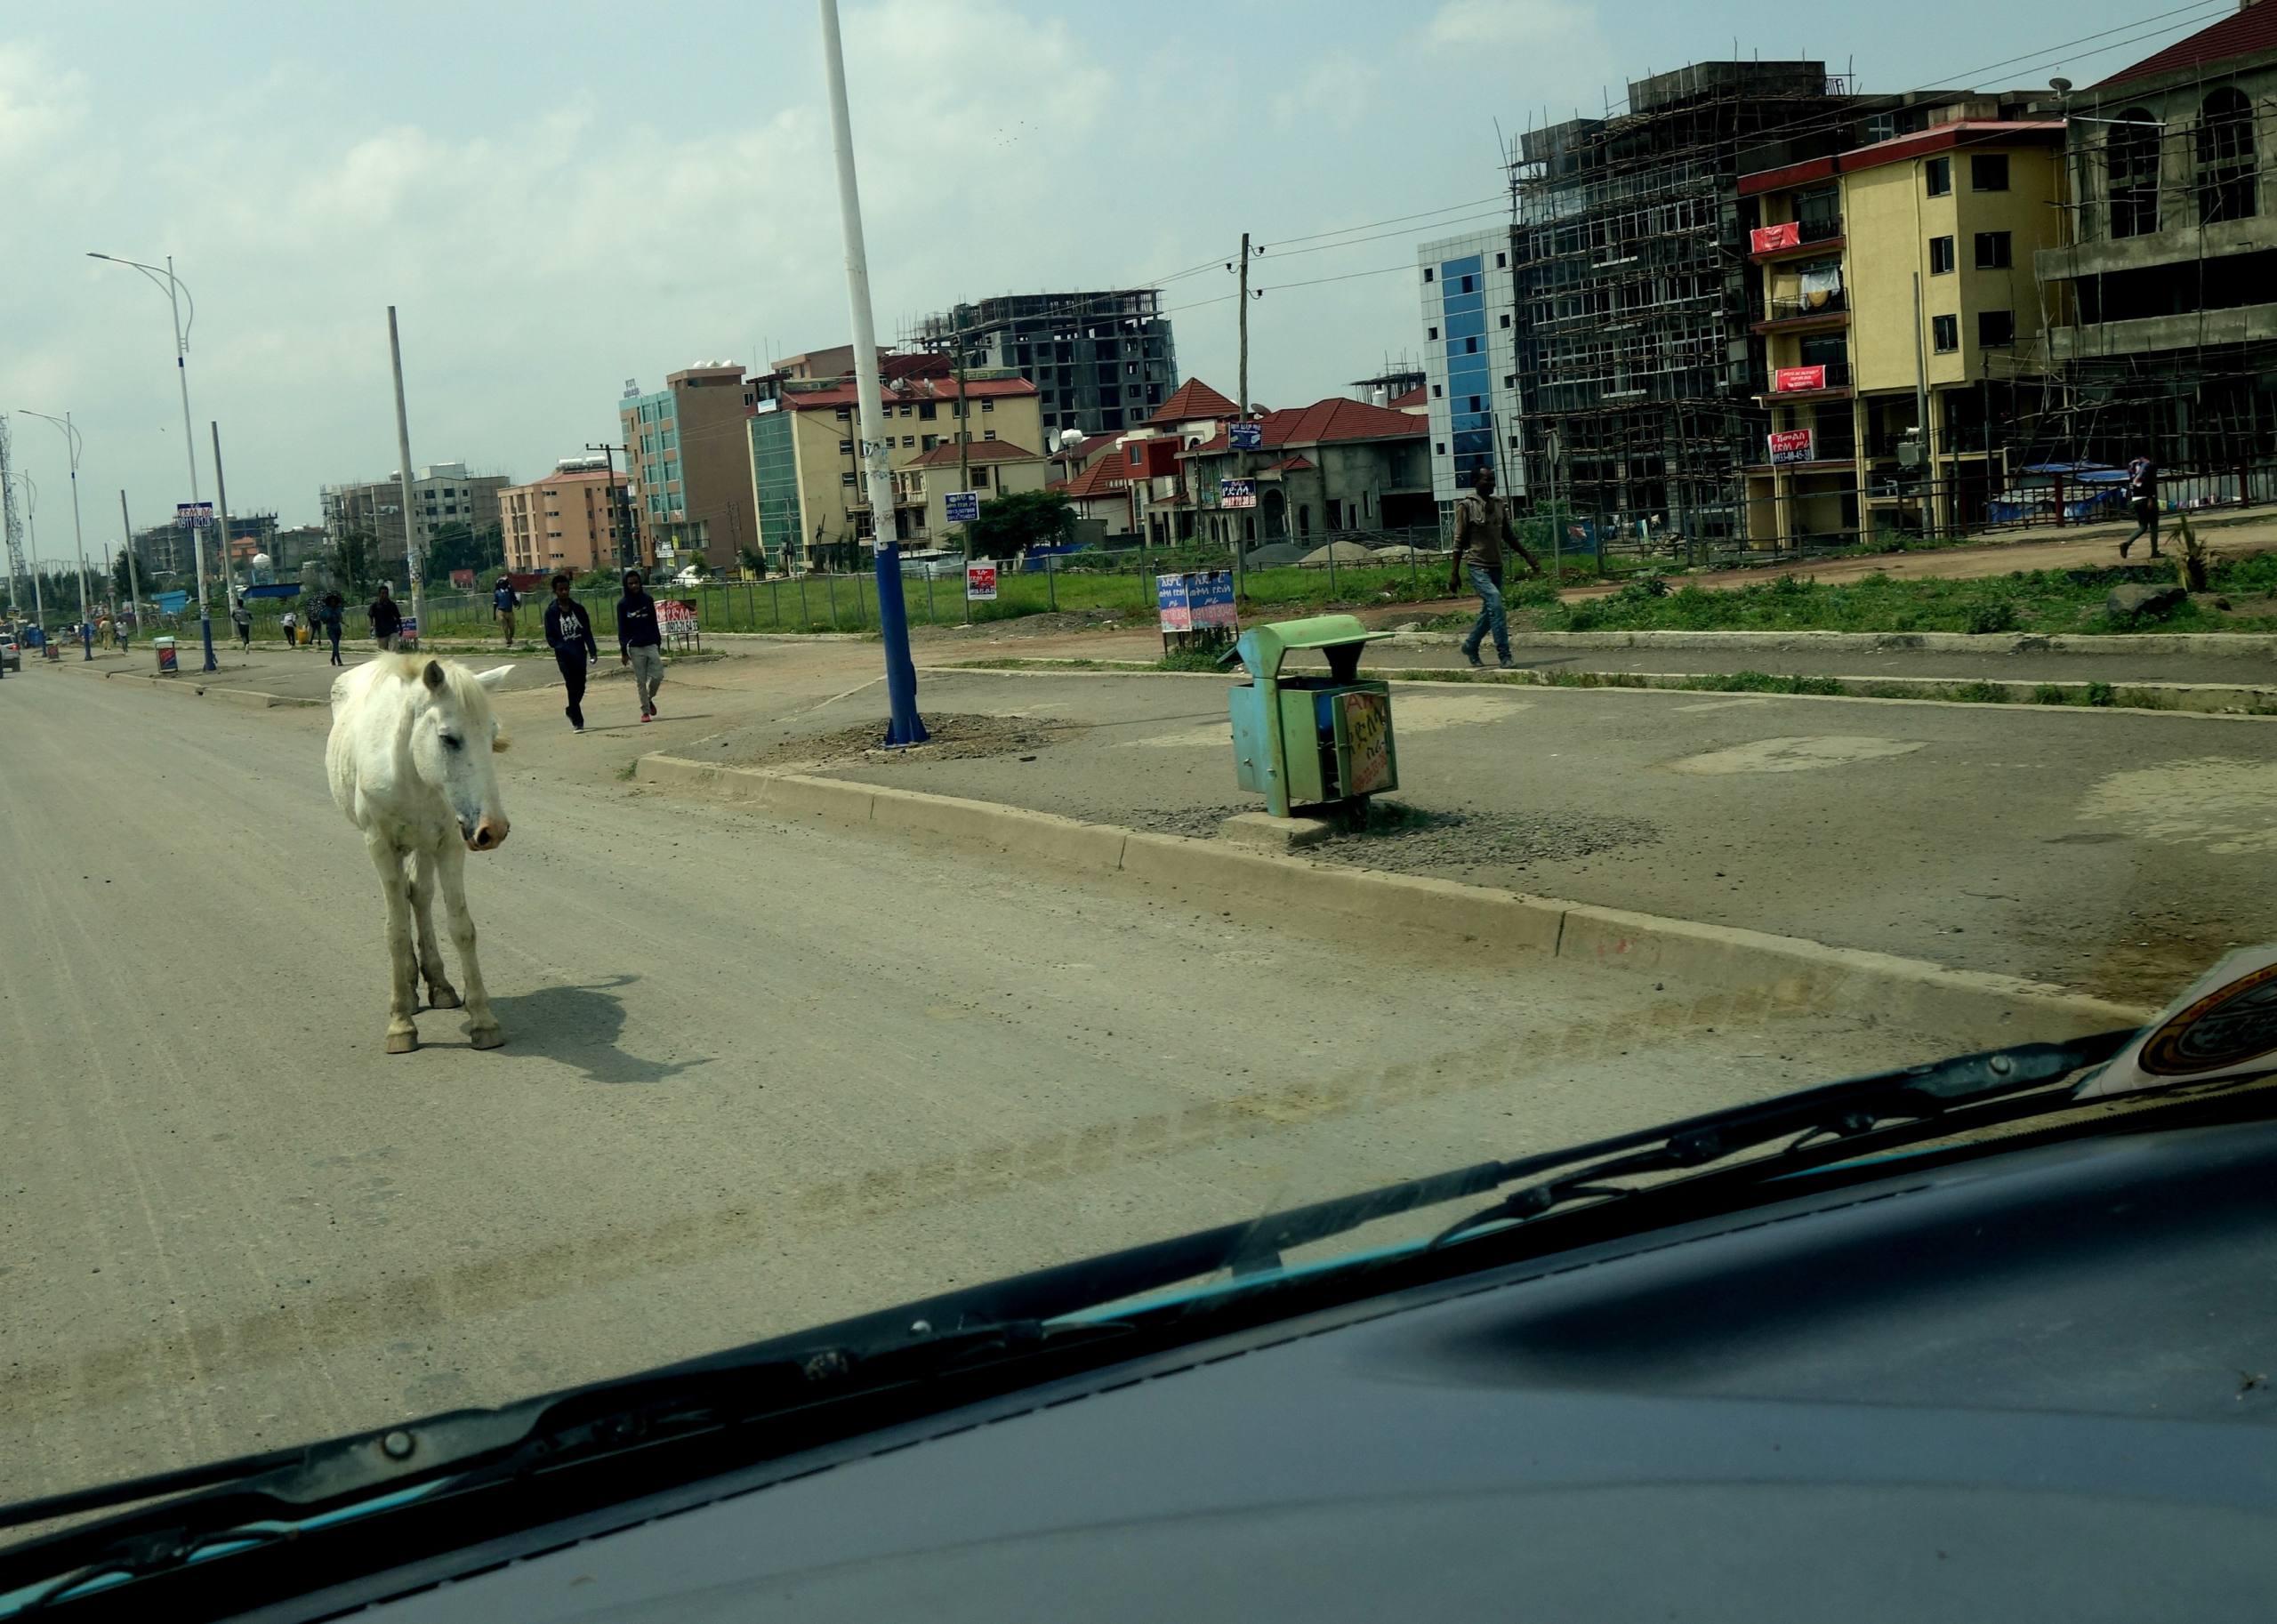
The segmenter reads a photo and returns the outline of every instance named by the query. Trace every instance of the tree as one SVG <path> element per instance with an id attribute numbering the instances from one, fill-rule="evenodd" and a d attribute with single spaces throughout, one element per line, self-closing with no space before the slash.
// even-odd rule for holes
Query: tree
<path id="1" fill-rule="evenodd" d="M 127 551 L 122 548 L 115 557 L 111 571 L 112 590 L 116 597 L 122 600 L 131 600 L 131 580 Z"/>
<path id="2" fill-rule="evenodd" d="M 501 532 L 495 526 L 478 533 L 463 521 L 452 520 L 440 525 L 429 542 L 426 553 L 427 574 L 430 578 L 446 579 L 453 570 L 472 570 L 480 575 L 503 567 L 504 560 Z"/>
<path id="3" fill-rule="evenodd" d="M 763 578 L 766 574 L 766 559 L 762 550 L 752 547 L 744 547 L 738 550 L 739 559 L 746 573 L 755 578 Z"/>
<path id="4" fill-rule="evenodd" d="M 1011 557 L 1031 547 L 1063 544 L 1074 538 L 1076 516 L 1066 497 L 1060 492 L 1034 491 L 1012 494 L 980 503 L 978 520 L 970 527 L 969 550 L 971 556 L 986 558 Z"/>
<path id="5" fill-rule="evenodd" d="M 365 532 L 350 532 L 343 535 L 334 546 L 334 561 L 340 574 L 343 591 L 350 596 L 360 595 L 372 583 L 372 538 Z"/>

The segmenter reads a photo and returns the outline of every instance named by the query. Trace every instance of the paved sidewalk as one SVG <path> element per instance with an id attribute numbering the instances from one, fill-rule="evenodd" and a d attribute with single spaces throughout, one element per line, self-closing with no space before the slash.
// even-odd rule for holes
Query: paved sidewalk
<path id="1" fill-rule="evenodd" d="M 2063 983 L 2122 1001 L 2156 1002 L 2233 944 L 2265 937 L 2277 907 L 2277 721 L 1767 696 L 1412 684 L 1395 687 L 1394 713 L 1403 788 L 1390 799 L 1429 815 L 1422 828 L 1324 848 L 1323 856 Z M 1223 681 L 1202 676 L 929 671 L 921 690 L 929 720 L 992 719 L 976 738 L 902 755 L 863 752 L 881 703 L 873 691 L 792 719 L 756 721 L 681 752 L 704 760 L 811 771 L 1152 830 L 1212 837 L 1222 817 L 1259 804 L 1235 786 Z"/>

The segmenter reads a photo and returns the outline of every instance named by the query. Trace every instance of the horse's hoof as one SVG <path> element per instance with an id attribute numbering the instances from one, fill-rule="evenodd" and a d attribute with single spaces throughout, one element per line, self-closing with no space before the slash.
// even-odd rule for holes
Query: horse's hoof
<path id="1" fill-rule="evenodd" d="M 419 1045 L 418 1035 L 414 1030 L 398 1033 L 390 1033 L 385 1039 L 385 1052 L 391 1054 L 415 1052 Z"/>
<path id="2" fill-rule="evenodd" d="M 478 1049 L 490 1049 L 502 1047 L 504 1041 L 503 1032 L 497 1025 L 479 1028 L 470 1027 L 467 1034 L 472 1048 Z"/>
<path id="3" fill-rule="evenodd" d="M 463 1001 L 458 993 L 447 985 L 437 985 L 430 988 L 429 1007 L 439 1009 L 447 1009 L 460 1008 Z"/>

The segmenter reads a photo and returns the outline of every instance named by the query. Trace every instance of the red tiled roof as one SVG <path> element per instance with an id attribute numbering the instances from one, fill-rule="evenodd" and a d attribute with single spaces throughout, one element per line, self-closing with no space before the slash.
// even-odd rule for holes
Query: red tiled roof
<path id="1" fill-rule="evenodd" d="M 1306 470 L 1316 468 L 1317 464 L 1301 454 L 1294 454 L 1270 464 L 1263 471 L 1267 473 Z"/>
<path id="2" fill-rule="evenodd" d="M 1066 494 L 1072 499 L 1077 500 L 1116 494 L 1125 490 L 1131 481 L 1120 458 L 1103 458 L 1065 484 Z"/>
<path id="3" fill-rule="evenodd" d="M 1427 405 L 1426 387 L 1420 385 L 1390 400 L 1388 405 L 1390 409 L 1401 409 Z"/>
<path id="4" fill-rule="evenodd" d="M 1053 454 L 1053 460 L 1081 464 L 1106 450 L 1120 438 L 1119 432 L 1105 431 L 1087 438 L 1073 446 L 1064 447 Z"/>
<path id="5" fill-rule="evenodd" d="M 1147 421 L 1147 426 L 1169 426 L 1183 422 L 1237 416 L 1240 413 L 1236 404 L 1199 379 L 1190 378 Z"/>
<path id="6" fill-rule="evenodd" d="M 1038 454 L 1007 441 L 984 441 L 972 442 L 962 448 L 970 456 L 961 460 L 959 444 L 954 441 L 945 442 L 923 454 L 905 466 L 925 467 L 955 467 L 963 460 L 973 462 L 994 462 L 1041 460 Z"/>
<path id="7" fill-rule="evenodd" d="M 952 377 L 923 377 L 906 381 L 890 379 L 883 388 L 882 398 L 890 404 L 920 403 L 928 400 L 955 400 L 959 388 Z M 793 411 L 857 404 L 857 387 L 850 376 L 818 389 L 784 390 L 781 404 Z M 1024 378 L 967 380 L 964 393 L 972 398 L 1029 397 L 1039 394 L 1036 385 Z"/>
<path id="8" fill-rule="evenodd" d="M 2254 3 L 2172 44 L 2151 56 L 2112 74 L 2093 88 L 2100 88 L 2184 69 L 2212 66 L 2231 58 L 2277 49 L 2277 5 Z"/>
<path id="9" fill-rule="evenodd" d="M 1428 430 L 1424 420 L 1411 414 L 1334 396 L 1307 407 L 1270 412 L 1260 417 L 1262 446 L 1268 448 L 1396 438 L 1422 438 Z M 1211 440 L 1180 454 L 1187 456 L 1214 454 L 1228 449 L 1227 436 L 1222 431 Z"/>

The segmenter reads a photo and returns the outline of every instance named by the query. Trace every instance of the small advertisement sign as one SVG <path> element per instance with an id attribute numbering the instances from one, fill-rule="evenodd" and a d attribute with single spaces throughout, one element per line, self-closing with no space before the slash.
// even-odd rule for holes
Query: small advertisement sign
<path id="1" fill-rule="evenodd" d="M 1826 366 L 1817 365 L 1777 368 L 1774 374 L 1773 392 L 1784 393 L 1818 390 L 1826 388 Z"/>
<path id="2" fill-rule="evenodd" d="M 1774 466 L 1813 461 L 1814 430 L 1808 429 L 1772 431 L 1768 436 L 1769 461 Z"/>
<path id="3" fill-rule="evenodd" d="M 966 595 L 969 600 L 978 601 L 995 600 L 998 596 L 998 566 L 993 562 L 973 562 L 968 564 L 965 570 Z"/>

